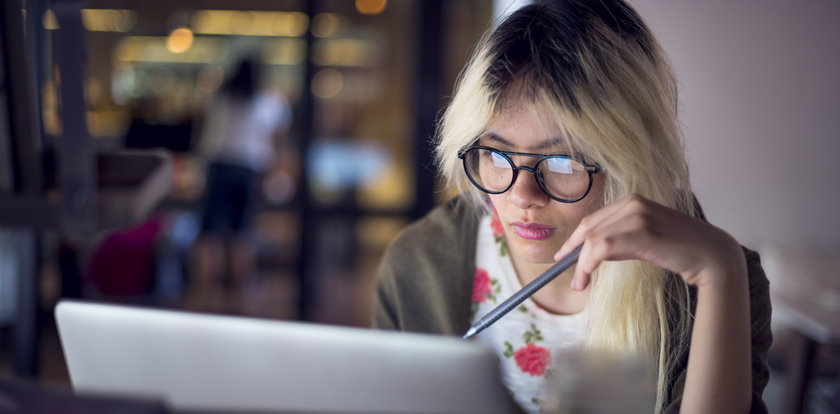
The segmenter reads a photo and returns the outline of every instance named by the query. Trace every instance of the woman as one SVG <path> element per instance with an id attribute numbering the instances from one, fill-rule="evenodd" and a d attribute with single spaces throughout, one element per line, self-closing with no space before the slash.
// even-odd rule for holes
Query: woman
<path id="1" fill-rule="evenodd" d="M 552 352 L 576 346 L 609 351 L 633 351 L 646 357 L 656 375 L 657 412 L 766 412 L 760 396 L 768 379 L 766 353 L 771 341 L 768 284 L 755 253 L 742 248 L 730 235 L 706 222 L 693 198 L 678 128 L 675 80 L 661 49 L 640 17 L 622 0 L 582 1 L 568 0 L 536 3 L 514 12 L 483 38 L 460 78 L 456 93 L 442 120 L 436 150 L 442 175 L 463 194 L 405 230 L 388 248 L 380 268 L 374 324 L 382 328 L 460 335 L 474 322 L 582 242 L 580 262 L 475 338 L 497 352 L 502 363 L 503 380 L 518 404 L 527 411 L 538 412 L 541 396 L 538 391 L 550 367 Z"/>
<path id="2" fill-rule="evenodd" d="M 238 61 L 231 74 L 208 104 L 201 129 L 199 153 L 207 162 L 206 182 L 203 201 L 202 234 L 196 245 L 196 271 L 192 286 L 198 301 L 212 301 L 210 291 L 218 290 L 216 284 L 222 277 L 226 285 L 237 289 L 253 271 L 255 263 L 255 249 L 249 236 L 254 204 L 259 197 L 259 180 L 276 162 L 276 151 L 280 146 L 290 125 L 292 114 L 286 99 L 278 92 L 261 86 L 264 68 L 260 62 L 252 58 L 245 58 Z"/>

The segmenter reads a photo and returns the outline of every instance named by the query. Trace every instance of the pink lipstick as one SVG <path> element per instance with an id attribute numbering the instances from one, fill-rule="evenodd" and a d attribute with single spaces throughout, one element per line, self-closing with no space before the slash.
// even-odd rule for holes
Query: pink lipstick
<path id="1" fill-rule="evenodd" d="M 551 226 L 533 223 L 513 223 L 512 226 L 515 234 L 523 239 L 534 240 L 543 240 L 552 236 L 555 232 L 555 228 Z"/>

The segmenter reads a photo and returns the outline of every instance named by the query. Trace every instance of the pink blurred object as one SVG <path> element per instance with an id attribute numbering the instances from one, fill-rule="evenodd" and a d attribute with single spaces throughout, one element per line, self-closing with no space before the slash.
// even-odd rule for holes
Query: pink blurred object
<path id="1" fill-rule="evenodd" d="M 138 295 L 147 294 L 151 291 L 154 275 L 155 253 L 155 246 L 157 238 L 163 228 L 163 218 L 157 214 L 138 226 L 117 231 L 106 237 L 95 250 L 90 260 L 86 274 L 86 278 L 102 293 L 112 295 Z"/>

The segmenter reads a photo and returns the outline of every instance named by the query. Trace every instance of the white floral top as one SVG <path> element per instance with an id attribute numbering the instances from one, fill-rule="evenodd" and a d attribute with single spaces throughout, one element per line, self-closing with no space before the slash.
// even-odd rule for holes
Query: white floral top
<path id="1" fill-rule="evenodd" d="M 533 301 L 529 299 L 476 336 L 475 340 L 493 350 L 500 358 L 503 382 L 520 405 L 530 413 L 539 413 L 547 376 L 550 372 L 554 353 L 582 345 L 585 337 L 588 321 L 588 311 L 572 315 L 559 315 L 550 313 L 541 308 Z M 500 223 L 494 215 L 487 215 L 480 222 L 477 242 L 476 267 L 472 297 L 472 323 L 476 321 L 522 287 L 511 262 Z"/>

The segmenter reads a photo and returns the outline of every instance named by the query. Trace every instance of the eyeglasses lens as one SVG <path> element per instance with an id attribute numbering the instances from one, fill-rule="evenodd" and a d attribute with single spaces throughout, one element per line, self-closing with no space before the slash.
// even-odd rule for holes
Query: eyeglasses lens
<path id="1" fill-rule="evenodd" d="M 584 165 L 576 160 L 565 156 L 547 157 L 538 163 L 537 170 L 545 189 L 552 197 L 565 200 L 574 200 L 583 196 L 590 187 L 590 176 Z M 505 192 L 512 184 L 516 167 L 511 159 L 503 153 L 483 148 L 473 148 L 468 150 L 464 156 L 464 161 L 467 172 L 476 186 L 483 191 L 491 193 Z M 525 163 L 528 157 L 521 157 Z"/>

